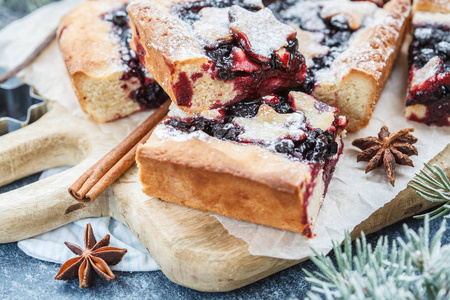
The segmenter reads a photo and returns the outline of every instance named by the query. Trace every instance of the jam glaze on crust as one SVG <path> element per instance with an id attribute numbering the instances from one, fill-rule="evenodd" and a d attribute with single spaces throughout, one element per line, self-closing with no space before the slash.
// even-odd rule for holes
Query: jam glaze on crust
<path id="1" fill-rule="evenodd" d="M 147 143 L 138 148 L 137 159 L 140 170 L 140 178 L 144 186 L 143 193 L 175 203 L 251 222 L 302 233 L 309 237 L 313 236 L 314 225 L 333 171 L 343 146 L 341 140 L 346 122 L 346 117 L 336 117 L 337 109 L 316 101 L 313 97 L 303 93 L 292 92 L 288 95 L 270 95 L 254 101 L 235 104 L 219 110 L 204 112 L 201 116 L 188 114 L 173 105 L 166 120 L 157 127 Z M 302 142 L 305 147 L 295 147 L 296 142 Z M 328 135 L 333 136 L 332 142 L 328 143 Z"/>
<path id="2" fill-rule="evenodd" d="M 282 90 L 300 86 L 305 81 L 306 67 L 302 54 L 297 50 L 298 44 L 295 30 L 289 26 L 277 21 L 269 9 L 258 9 L 263 5 L 255 5 L 256 1 L 231 1 L 230 5 L 236 3 L 247 7 L 246 3 L 250 3 L 249 11 L 239 6 L 225 7 L 223 1 L 192 1 L 169 3 L 159 3 L 136 2 L 127 7 L 132 20 L 134 38 L 132 47 L 137 50 L 138 57 L 178 106 L 186 112 L 199 113 L 204 110 L 219 108 L 234 103 L 253 99 Z"/>
<path id="3" fill-rule="evenodd" d="M 408 119 L 424 123 L 428 125 L 445 126 L 450 126 L 450 23 L 446 24 L 439 24 L 430 19 L 430 22 L 424 23 L 422 22 L 414 24 L 413 33 L 413 41 L 410 46 L 408 59 L 410 67 L 409 83 L 409 90 L 406 103 L 406 115 Z"/>
<path id="4" fill-rule="evenodd" d="M 126 4 L 120 8 L 100 16 L 101 19 L 112 24 L 111 34 L 120 42 L 120 48 L 121 58 L 123 62 L 128 68 L 128 70 L 124 72 L 120 79 L 126 81 L 132 78 L 138 79 L 141 84 L 139 88 L 130 92 L 129 97 L 141 105 L 141 109 L 153 108 L 157 108 L 168 99 L 168 95 L 164 91 L 140 62 L 135 53 L 129 46 L 129 42 L 132 36 L 131 30 L 129 24 L 129 19 L 126 10 Z M 127 88 L 127 84 L 125 82 L 122 88 Z"/>

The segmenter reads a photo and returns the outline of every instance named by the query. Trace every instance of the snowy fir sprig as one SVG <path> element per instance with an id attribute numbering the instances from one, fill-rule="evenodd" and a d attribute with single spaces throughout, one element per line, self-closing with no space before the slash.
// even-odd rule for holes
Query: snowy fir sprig
<path id="1" fill-rule="evenodd" d="M 446 229 L 445 219 L 431 241 L 429 235 L 429 216 L 425 215 L 424 227 L 417 232 L 404 225 L 405 239 L 397 238 L 390 243 L 388 237 L 380 237 L 375 247 L 368 243 L 364 234 L 354 242 L 355 249 L 353 253 L 350 234 L 346 233 L 343 248 L 337 243 L 332 244 L 336 260 L 336 264 L 328 257 L 315 252 L 315 256 L 309 257 L 320 270 L 315 272 L 304 271 L 307 275 L 306 280 L 312 284 L 311 290 L 308 294 L 308 299 L 396 299 L 450 299 L 450 245 L 441 246 L 441 241 Z"/>
<path id="2" fill-rule="evenodd" d="M 447 214 L 444 218 L 450 218 L 450 181 L 440 167 L 436 165 L 432 167 L 425 163 L 425 167 L 434 175 L 434 178 L 429 174 L 421 170 L 411 182 L 415 184 L 409 184 L 409 186 L 415 190 L 421 197 L 428 201 L 440 203 L 446 203 L 428 214 L 430 214 L 430 220 L 433 220 Z M 424 218 L 425 214 L 416 216 L 416 218 Z"/>

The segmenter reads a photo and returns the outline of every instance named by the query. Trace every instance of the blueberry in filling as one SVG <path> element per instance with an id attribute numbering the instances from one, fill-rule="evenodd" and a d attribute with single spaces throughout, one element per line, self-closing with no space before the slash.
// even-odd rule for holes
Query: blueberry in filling
<path id="1" fill-rule="evenodd" d="M 427 105 L 427 111 L 424 117 L 420 118 L 414 115 L 409 119 L 420 121 L 430 125 L 449 125 L 448 120 L 450 110 L 450 26 L 446 25 L 430 24 L 419 24 L 414 27 L 413 35 L 414 39 L 409 48 L 408 61 L 411 68 L 410 77 L 411 78 L 432 59 L 438 57 L 441 63 L 436 71 L 436 74 L 428 79 L 418 87 L 410 90 L 407 99 L 406 105 L 409 106 L 417 104 Z"/>
<path id="2" fill-rule="evenodd" d="M 257 100 L 246 102 L 242 102 L 230 105 L 222 109 L 222 118 L 219 120 L 208 119 L 201 117 L 192 117 L 188 119 L 184 119 L 172 117 L 165 121 L 165 124 L 186 133 L 191 133 L 197 131 L 202 131 L 211 136 L 222 140 L 234 142 L 256 144 L 276 153 L 282 154 L 294 160 L 303 161 L 309 163 L 320 162 L 324 162 L 334 156 L 338 150 L 338 145 L 335 140 L 339 130 L 329 131 L 324 131 L 317 128 L 313 128 L 306 122 L 298 127 L 306 134 L 298 139 L 284 139 L 268 143 L 267 141 L 243 141 L 238 137 L 246 130 L 235 123 L 235 118 L 256 118 L 261 105 L 265 104 L 269 106 L 279 114 L 291 114 L 295 112 L 293 105 L 288 97 L 279 96 L 269 101 L 262 98 Z"/>
<path id="3" fill-rule="evenodd" d="M 450 26 L 446 25 L 437 25 L 423 24 L 415 27 L 413 36 L 414 40 L 410 45 L 408 58 L 409 64 L 418 68 L 422 68 L 426 63 L 434 57 L 438 56 L 442 58 L 444 62 L 444 71 L 446 72 L 450 71 Z"/>
<path id="4" fill-rule="evenodd" d="M 346 17 L 342 15 L 336 15 L 328 19 L 324 19 L 320 16 L 323 5 L 315 3 L 311 1 L 299 0 L 270 0 L 265 3 L 274 13 L 278 20 L 285 23 L 291 23 L 296 25 L 302 30 L 310 32 L 323 34 L 323 38 L 319 44 L 329 47 L 330 51 L 324 55 L 319 55 L 312 58 L 313 65 L 308 68 L 305 82 L 301 86 L 300 90 L 306 93 L 311 93 L 316 83 L 315 76 L 316 72 L 330 67 L 337 56 L 348 48 L 348 42 L 354 32 L 349 26 Z M 369 1 L 374 3 L 381 7 L 387 1 Z"/>
<path id="5" fill-rule="evenodd" d="M 120 8 L 112 12 L 103 15 L 101 18 L 105 21 L 112 23 L 112 34 L 117 37 L 120 44 L 120 52 L 123 63 L 128 66 L 128 70 L 124 72 L 124 73 L 120 79 L 124 81 L 134 77 L 138 79 L 141 85 L 138 89 L 131 91 L 129 97 L 145 108 L 156 108 L 158 107 L 167 100 L 168 96 L 155 80 L 152 78 L 144 67 L 139 61 L 134 51 L 128 46 L 132 36 L 131 30 L 129 24 L 129 18 L 126 9 L 126 4 Z"/>
<path id="6" fill-rule="evenodd" d="M 275 76 L 286 77 L 285 80 L 289 78 L 295 78 L 295 74 L 300 67 L 306 62 L 300 52 L 298 52 L 298 43 L 297 39 L 290 39 L 286 48 L 289 53 L 289 63 L 288 68 L 289 74 L 282 74 L 286 71 L 286 67 L 276 54 L 273 54 L 268 62 L 262 62 L 253 58 L 249 55 L 245 55 L 244 59 L 248 59 L 259 67 L 255 70 L 233 70 L 234 67 L 239 59 L 233 52 L 233 48 L 240 47 L 236 40 L 229 42 L 223 42 L 218 44 L 213 47 L 205 47 L 205 51 L 207 55 L 214 63 L 214 71 L 216 74 L 217 78 L 224 80 L 231 80 L 237 77 L 247 76 L 250 72 L 257 82 L 264 79 L 264 77 L 271 77 Z M 275 71 L 283 71 L 281 72 L 273 72 Z"/>

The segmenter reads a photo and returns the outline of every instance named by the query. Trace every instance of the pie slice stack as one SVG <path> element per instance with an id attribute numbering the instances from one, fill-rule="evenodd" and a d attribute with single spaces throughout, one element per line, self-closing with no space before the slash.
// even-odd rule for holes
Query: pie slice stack
<path id="1" fill-rule="evenodd" d="M 136 155 L 145 194 L 172 202 L 238 219 L 288 230 L 312 236 L 315 222 L 335 166 L 343 146 L 341 139 L 347 124 L 347 118 L 338 116 L 339 110 L 349 117 L 349 126 L 353 131 L 366 126 L 388 76 L 406 28 L 410 12 L 409 0 L 393 0 L 386 4 L 369 1 L 355 2 L 347 0 L 331 1 L 277 1 L 264 8 L 260 2 L 252 0 L 196 0 L 180 1 L 159 0 L 135 2 L 127 6 L 133 33 L 132 46 L 141 62 L 154 76 L 173 101 L 169 117 L 158 126 L 146 144 L 139 147 Z M 334 107 L 317 100 L 313 96 L 338 107 Z"/>

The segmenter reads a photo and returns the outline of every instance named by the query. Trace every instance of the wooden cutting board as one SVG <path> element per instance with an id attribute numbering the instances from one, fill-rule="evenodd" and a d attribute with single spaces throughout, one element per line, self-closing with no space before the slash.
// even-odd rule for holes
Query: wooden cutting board
<path id="1" fill-rule="evenodd" d="M 112 187 L 115 197 L 107 197 L 112 191 L 108 190 L 92 204 L 67 214 L 66 209 L 78 203 L 68 195 L 67 189 L 83 172 L 117 144 L 115 140 L 105 135 L 96 123 L 74 117 L 62 107 L 54 103 L 50 103 L 49 112 L 38 121 L 27 127 L 4 136 L 0 137 L 0 186 L 26 176 L 52 167 L 69 165 L 75 166 L 64 172 L 16 190 L 0 195 L 0 243 L 13 242 L 40 234 L 82 218 L 101 216 L 110 216 L 126 224 L 148 250 L 161 269 L 168 278 L 178 284 L 201 291 L 229 291 L 251 283 L 300 262 L 296 260 L 286 260 L 250 255 L 244 241 L 229 234 L 219 221 L 205 212 L 195 210 L 149 197 L 141 192 L 141 186 L 137 179 L 138 173 L 136 165 L 129 169 Z M 422 200 L 412 189 L 407 188 L 388 204 L 377 211 L 353 231 L 354 238 L 362 230 L 366 233 L 374 232 L 397 221 L 432 207 L 433 203 Z M 450 144 L 430 162 L 440 165 L 449 176 L 450 168 L 448 163 L 450 155 Z"/>

